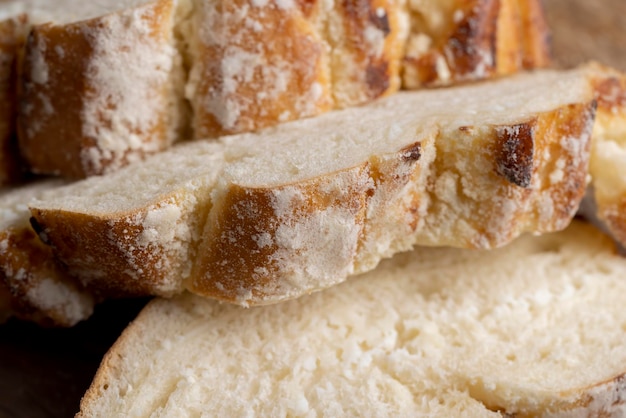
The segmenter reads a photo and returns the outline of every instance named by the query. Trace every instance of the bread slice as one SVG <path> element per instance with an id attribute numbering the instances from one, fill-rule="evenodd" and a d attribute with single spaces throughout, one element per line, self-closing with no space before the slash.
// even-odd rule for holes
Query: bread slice
<path id="1" fill-rule="evenodd" d="M 106 355 L 82 402 L 79 417 L 110 416 L 156 417 L 189 416 L 209 410 L 215 416 L 355 416 L 528 417 L 621 416 L 625 413 L 623 377 L 626 363 L 626 350 L 623 345 L 626 316 L 623 306 L 625 260 L 615 255 L 611 241 L 588 225 L 576 222 L 566 231 L 539 237 L 525 236 L 503 248 L 490 251 L 474 251 L 445 248 L 419 248 L 386 261 L 374 271 L 329 290 L 278 305 L 246 309 L 217 303 L 187 293 L 172 300 L 156 299 L 145 308 Z"/>
<path id="2" fill-rule="evenodd" d="M 594 118 L 593 92 L 585 70 L 545 71 L 469 86 L 440 90 L 401 93 L 371 105 L 348 109 L 282 125 L 259 133 L 225 137 L 215 143 L 194 142 L 111 175 L 76 183 L 32 204 L 30 209 L 42 235 L 69 271 L 90 287 L 121 293 L 170 295 L 186 288 L 196 293 L 244 305 L 272 303 L 335 285 L 350 275 L 370 270 L 382 259 L 417 245 L 448 245 L 473 248 L 491 248 L 503 245 L 524 232 L 541 233 L 565 228 L 575 213 L 586 186 L 590 134 Z"/>
<path id="3" fill-rule="evenodd" d="M 182 122 L 184 75 L 175 33 L 177 0 L 115 0 L 102 2 L 30 0 L 25 2 L 26 13 L 37 17 L 35 23 L 49 22 L 33 26 L 26 44 L 20 96 L 19 124 L 20 150 L 33 172 L 77 178 L 113 171 L 128 163 L 169 147 L 178 136 L 178 129 Z"/>
<path id="4" fill-rule="evenodd" d="M 443 86 L 461 82 L 473 81 L 516 72 L 525 69 L 546 67 L 550 62 L 549 31 L 545 19 L 541 0 L 472 0 L 468 1 L 452 0 L 409 1 L 408 6 L 411 17 L 411 34 L 408 41 L 403 66 L 403 83 L 406 88 L 417 88 L 425 86 Z"/>
<path id="5" fill-rule="evenodd" d="M 368 102 L 378 97 L 397 91 L 400 85 L 400 66 L 404 43 L 408 32 L 406 12 L 399 1 L 391 0 L 366 1 L 357 3 L 336 1 L 300 2 L 272 0 L 252 1 L 194 0 L 194 6 L 186 32 L 192 65 L 187 94 L 193 105 L 195 136 L 201 138 L 256 130 L 282 122 L 318 115 L 331 109 L 351 106 Z"/>
<path id="6" fill-rule="evenodd" d="M 0 197 L 0 313 L 2 319 L 12 316 L 37 322 L 43 325 L 71 326 L 91 315 L 94 305 L 94 298 L 56 264 L 51 249 L 42 243 L 30 224 L 28 206 L 30 200 L 47 193 L 53 193 L 55 189 L 61 186 L 60 181 L 42 181 L 27 186 L 1 190 Z"/>

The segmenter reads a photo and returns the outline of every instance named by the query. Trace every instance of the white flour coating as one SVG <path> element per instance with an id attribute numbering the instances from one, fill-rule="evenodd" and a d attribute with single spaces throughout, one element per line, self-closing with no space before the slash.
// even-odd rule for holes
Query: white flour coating
<path id="1" fill-rule="evenodd" d="M 81 156 L 83 167 L 101 172 L 103 162 L 111 163 L 106 171 L 113 171 L 120 167 L 126 154 L 133 151 L 154 152 L 166 145 L 162 141 L 146 140 L 159 135 L 158 125 L 172 109 L 168 109 L 169 99 L 165 97 L 164 86 L 170 82 L 177 54 L 170 33 L 154 35 L 152 24 L 157 18 L 155 4 L 151 4 L 103 17 L 98 28 L 84 28 L 84 33 L 90 40 L 93 52 L 86 71 L 89 86 L 97 86 L 85 97 L 82 111 L 83 135 L 94 140 L 95 146 L 84 149 Z M 173 140 L 172 131 L 173 127 L 166 134 L 169 141 Z M 170 24 L 173 31 L 173 20 Z"/>
<path id="2" fill-rule="evenodd" d="M 44 39 L 38 37 L 38 42 L 29 58 L 32 63 L 31 72 L 30 76 L 32 81 L 37 84 L 45 85 L 48 81 L 49 77 L 49 70 L 48 65 L 46 61 L 45 56 L 47 49 L 47 45 Z"/>
<path id="3" fill-rule="evenodd" d="M 215 133 L 204 129 L 204 115 L 211 115 L 222 130 L 237 132 L 257 129 L 259 121 L 269 121 L 276 119 L 283 121 L 319 114 L 319 105 L 326 100 L 324 96 L 326 86 L 319 83 L 320 71 L 324 72 L 323 59 L 316 54 L 292 56 L 280 52 L 280 44 L 286 44 L 289 51 L 295 45 L 310 45 L 322 51 L 325 47 L 315 27 L 315 22 L 307 21 L 293 1 L 289 0 L 256 0 L 250 3 L 240 5 L 228 4 L 218 11 L 212 2 L 201 2 L 196 12 L 194 35 L 198 44 L 193 52 L 194 60 L 185 94 L 195 106 L 197 135 L 201 137 Z M 268 25 L 297 26 L 302 28 L 291 37 L 269 38 L 265 29 Z M 206 78 L 220 80 L 210 86 L 202 80 Z"/>
<path id="4" fill-rule="evenodd" d="M 91 313 L 93 308 L 93 301 L 91 297 L 86 294 L 77 292 L 76 289 L 63 282 L 48 278 L 37 282 L 28 291 L 26 297 L 35 305 L 45 311 L 56 311 L 56 314 L 64 318 L 71 322 L 76 322 L 88 317 Z"/>
<path id="5" fill-rule="evenodd" d="M 253 238 L 260 249 L 273 246 L 270 264 L 277 266 L 280 272 L 279 276 L 265 284 L 256 285 L 255 289 L 271 295 L 277 292 L 295 296 L 312 289 L 322 288 L 335 284 L 354 272 L 354 262 L 363 228 L 363 217 L 367 204 L 360 205 L 354 202 L 374 187 L 367 173 L 360 170 L 350 170 L 315 185 L 315 192 L 305 190 L 298 186 L 287 186 L 271 191 L 271 217 L 275 219 L 276 230 L 271 233 L 261 231 Z M 313 193 L 317 196 L 327 196 L 337 201 L 313 206 L 305 210 L 301 210 L 310 197 L 308 193 Z M 239 302 L 245 305 L 252 295 L 248 290 L 242 289 L 237 296 Z M 269 272 L 266 268 L 257 268 L 254 273 L 266 277 Z"/>
<path id="6" fill-rule="evenodd" d="M 166 246 L 172 243 L 180 240 L 189 241 L 191 237 L 189 226 L 184 224 L 182 220 L 183 215 L 181 206 L 174 202 L 147 211 L 142 223 L 143 229 L 137 241 L 138 246 L 142 247 L 146 247 L 150 245 L 159 245 Z"/>

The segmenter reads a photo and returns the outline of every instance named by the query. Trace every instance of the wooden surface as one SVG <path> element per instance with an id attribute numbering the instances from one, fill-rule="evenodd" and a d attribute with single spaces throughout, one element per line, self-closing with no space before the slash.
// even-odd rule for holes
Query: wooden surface
<path id="1" fill-rule="evenodd" d="M 71 417 L 77 410 L 81 396 L 88 386 L 104 353 L 146 301 L 113 301 L 98 307 L 93 317 L 88 321 L 68 330 L 42 330 L 33 325 L 12 321 L 0 327 L 0 418 L 42 418 Z M 593 58 L 626 71 L 626 0 L 545 0 L 546 10 L 553 33 L 553 49 L 557 64 L 562 67 L 570 67 L 585 60 Z"/>
<path id="2" fill-rule="evenodd" d="M 553 51 L 558 65 L 568 68 L 589 59 L 593 59 L 626 71 L 626 0 L 545 0 L 546 13 L 553 32 Z"/>

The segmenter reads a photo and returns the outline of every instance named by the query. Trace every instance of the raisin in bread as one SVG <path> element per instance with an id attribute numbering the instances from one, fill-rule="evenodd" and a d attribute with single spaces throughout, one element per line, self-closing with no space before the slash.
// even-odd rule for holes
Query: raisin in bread
<path id="1" fill-rule="evenodd" d="M 528 235 L 503 248 L 486 252 L 444 248 L 420 248 L 385 261 L 374 271 L 329 290 L 278 305 L 245 309 L 186 294 L 171 300 L 158 299 L 149 304 L 108 352 L 81 404 L 79 417 L 104 417 L 113 416 L 158 417 L 199 415 L 207 411 L 219 416 L 303 416 L 578 417 L 623 416 L 626 412 L 625 394 L 626 350 L 623 343 L 626 312 L 623 308 L 625 260 L 615 254 L 611 241 L 588 225 L 576 223 L 563 232 L 536 237 Z"/>
<path id="2" fill-rule="evenodd" d="M 591 130 L 594 122 L 594 91 L 586 70 L 544 71 L 463 87 L 402 93 L 367 106 L 352 108 L 285 124 L 256 133 L 225 137 L 218 141 L 189 143 L 112 174 L 79 182 L 30 205 L 37 229 L 72 275 L 80 278 L 86 286 L 106 293 L 171 295 L 184 290 L 245 305 L 274 303 L 335 285 L 348 277 L 374 268 L 380 260 L 418 245 L 488 248 L 502 246 L 524 232 L 542 233 L 565 228 L 575 214 L 586 188 Z"/>

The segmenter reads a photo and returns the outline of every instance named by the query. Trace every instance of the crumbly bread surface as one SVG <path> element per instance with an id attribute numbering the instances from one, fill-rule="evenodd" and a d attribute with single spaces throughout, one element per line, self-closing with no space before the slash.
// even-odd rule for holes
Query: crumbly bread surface
<path id="1" fill-rule="evenodd" d="M 22 187 L 0 190 L 0 286 L 2 295 L 0 305 L 5 307 L 6 317 L 11 316 L 40 323 L 44 325 L 71 326 L 91 315 L 94 304 L 94 298 L 56 264 L 51 249 L 42 243 L 30 224 L 29 219 L 28 203 L 35 198 L 54 191 L 64 183 L 58 181 L 43 181 Z"/>
<path id="2" fill-rule="evenodd" d="M 337 284 L 350 275 L 370 270 L 382 259 L 417 245 L 448 245 L 473 248 L 490 248 L 503 245 L 523 232 L 541 233 L 564 228 L 575 213 L 586 185 L 590 133 L 593 122 L 593 93 L 585 70 L 545 71 L 475 85 L 443 90 L 402 93 L 368 106 L 353 108 L 286 124 L 254 134 L 225 137 L 216 143 L 196 142 L 131 166 L 114 175 L 91 179 L 63 189 L 54 197 L 35 201 L 30 208 L 42 234 L 71 273 L 96 287 L 114 291 L 170 295 L 186 288 L 196 293 L 246 305 L 277 302 Z"/>
<path id="3" fill-rule="evenodd" d="M 169 147 L 177 137 L 183 109 L 181 105 L 184 77 L 174 29 L 177 16 L 175 0 L 144 0 L 101 3 L 85 2 L 67 2 L 66 7 L 76 11 L 64 15 L 58 11 L 51 16 L 37 16 L 45 23 L 34 26 L 26 43 L 22 70 L 18 127 L 21 151 L 32 172 L 78 178 L 113 171 L 128 163 Z"/>
<path id="4" fill-rule="evenodd" d="M 277 305 L 247 309 L 217 303 L 190 294 L 152 302 L 127 329 L 106 356 L 81 405 L 80 417 L 109 416 L 157 417 L 193 415 L 208 411 L 219 416 L 469 416 L 473 417 L 520 416 L 582 417 L 621 416 L 626 412 L 623 378 L 626 356 L 623 339 L 626 316 L 623 306 L 625 260 L 615 255 L 611 241 L 588 225 L 576 222 L 564 232 L 539 237 L 525 236 L 503 248 L 489 251 L 419 248 L 384 262 L 376 270 L 327 291 Z"/>

